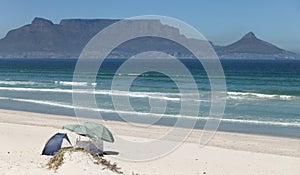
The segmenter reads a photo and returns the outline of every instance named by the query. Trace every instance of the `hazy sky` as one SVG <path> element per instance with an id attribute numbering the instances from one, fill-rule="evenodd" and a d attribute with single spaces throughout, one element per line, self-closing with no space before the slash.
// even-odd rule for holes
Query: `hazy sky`
<path id="1" fill-rule="evenodd" d="M 58 0 L 45 1 L 39 0 L 4 0 L 0 2 L 0 38 L 4 37 L 9 30 L 22 26 L 31 22 L 33 18 L 37 16 L 49 19 L 57 23 L 63 18 L 125 18 L 143 15 L 162 15 L 177 18 L 195 27 L 208 39 L 219 45 L 225 45 L 237 40 L 247 32 L 252 31 L 260 38 L 270 42 L 282 48 L 300 53 L 300 0 L 221 0 L 217 1 L 209 0 L 181 1 L 153 0 L 149 1 L 143 0 L 109 0 L 105 1 L 97 0 L 80 1 L 72 0 L 68 1 Z"/>

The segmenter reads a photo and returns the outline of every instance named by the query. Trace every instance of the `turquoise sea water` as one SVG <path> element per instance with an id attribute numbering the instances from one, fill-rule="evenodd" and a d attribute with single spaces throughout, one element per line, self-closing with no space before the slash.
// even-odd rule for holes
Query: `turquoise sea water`
<path id="1" fill-rule="evenodd" d="M 137 76 L 133 74 L 115 74 L 115 70 L 125 61 L 121 59 L 108 59 L 102 66 L 98 74 L 96 82 L 92 84 L 83 82 L 73 82 L 73 72 L 77 60 L 73 59 L 0 59 L 0 107 L 6 109 L 12 109 L 46 113 L 74 115 L 72 100 L 72 86 L 84 87 L 89 86 L 95 87 L 95 94 L 98 107 L 96 110 L 102 113 L 107 119 L 118 120 L 117 114 L 112 103 L 111 96 L 129 96 L 131 104 L 135 111 L 130 113 L 130 115 L 144 116 L 155 116 L 155 114 L 149 114 L 150 109 L 149 104 L 149 98 L 167 101 L 167 108 L 164 114 L 166 118 L 158 122 L 158 124 L 168 125 L 172 125 L 177 117 L 196 117 L 200 119 L 196 127 L 201 128 L 205 122 L 210 108 L 210 87 L 208 78 L 200 63 L 195 60 L 181 60 L 189 69 L 196 80 L 201 98 L 201 104 L 199 116 L 178 116 L 180 105 L 180 95 L 176 84 L 169 78 L 163 74 L 152 72 L 147 72 L 137 77 L 130 88 L 130 92 L 122 91 L 110 91 L 113 76 L 119 76 L 125 79 L 131 76 Z M 296 137 L 300 137 L 300 61 L 292 60 L 223 60 L 222 63 L 226 78 L 227 91 L 226 108 L 219 130 Z M 83 108 L 89 109 L 89 106 L 82 105 Z M 162 60 L 162 65 L 167 63 Z M 127 111 L 117 111 L 123 113 Z"/>

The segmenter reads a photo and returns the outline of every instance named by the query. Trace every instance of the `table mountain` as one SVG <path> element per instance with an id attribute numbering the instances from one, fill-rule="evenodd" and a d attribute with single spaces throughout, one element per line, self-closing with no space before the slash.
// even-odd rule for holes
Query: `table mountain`
<path id="1" fill-rule="evenodd" d="M 0 58 L 77 58 L 84 47 L 91 38 L 101 30 L 110 25 L 120 20 L 117 19 L 62 19 L 59 24 L 54 24 L 49 20 L 36 17 L 32 22 L 32 23 L 10 31 L 7 34 L 3 39 L 0 39 Z M 253 32 L 250 32 L 236 42 L 227 46 L 215 46 L 211 43 L 221 58 L 295 58 L 297 55 L 279 48 L 269 43 L 259 39 L 255 36 Z M 184 58 L 191 57 L 191 53 L 180 45 L 172 41 L 160 38 L 148 37 L 141 37 L 121 44 L 117 49 L 112 52 L 110 56 L 116 58 L 127 58 L 137 53 L 144 51 L 160 51 L 168 53 L 174 56 Z M 167 25 L 161 24 L 159 20 L 154 20 L 148 25 L 153 25 L 161 27 L 157 30 L 165 31 L 179 37 L 183 37 L 178 29 Z M 197 43 L 200 47 L 202 41 L 199 40 L 195 41 L 194 40 L 190 42 Z"/>
<path id="2" fill-rule="evenodd" d="M 97 20 L 77 19 L 73 19 L 63 20 L 58 24 L 54 24 L 50 21 L 46 19 L 40 18 L 35 18 L 32 23 L 16 29 L 9 31 L 5 37 L 0 40 L 0 57 L 7 57 L 20 58 L 24 57 L 41 58 L 74 57 L 78 57 L 78 56 L 83 48 L 90 39 L 102 29 L 111 24 L 119 20 L 103 19 Z"/>

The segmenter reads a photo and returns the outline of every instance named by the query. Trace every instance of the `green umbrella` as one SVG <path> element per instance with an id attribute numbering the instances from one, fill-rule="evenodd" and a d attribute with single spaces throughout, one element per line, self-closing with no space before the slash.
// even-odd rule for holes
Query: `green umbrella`
<path id="1" fill-rule="evenodd" d="M 72 125 L 65 125 L 64 124 L 63 129 L 66 129 L 70 131 L 74 132 L 79 135 L 83 136 L 87 136 L 87 132 L 86 128 L 82 125 L 74 124 L 70 124 Z"/>
<path id="2" fill-rule="evenodd" d="M 112 133 L 106 127 L 101 124 L 94 123 L 90 122 L 87 122 L 82 125 L 87 129 L 87 136 L 91 138 L 98 139 L 100 138 L 101 139 L 108 142 L 114 142 L 114 139 Z"/>
<path id="3" fill-rule="evenodd" d="M 86 136 L 92 139 L 100 139 L 109 142 L 114 142 L 114 139 L 112 134 L 106 127 L 101 124 L 94 123 L 90 122 L 87 122 L 82 125 L 67 125 L 63 126 L 63 129 L 66 129 L 70 131 L 74 132 L 79 135 Z"/>

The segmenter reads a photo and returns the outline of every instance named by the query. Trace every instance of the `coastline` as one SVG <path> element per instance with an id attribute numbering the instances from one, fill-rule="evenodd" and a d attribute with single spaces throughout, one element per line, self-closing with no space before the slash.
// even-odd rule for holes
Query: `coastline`
<path id="1" fill-rule="evenodd" d="M 139 163 L 120 160 L 117 155 L 109 155 L 105 157 L 116 163 L 121 167 L 125 174 L 132 174 L 132 172 L 142 174 L 204 174 L 241 174 L 300 174 L 300 169 L 299 165 L 300 157 L 300 139 L 294 138 L 281 137 L 234 133 L 228 132 L 217 132 L 211 141 L 205 147 L 200 148 L 198 143 L 201 130 L 194 130 L 187 139 L 180 147 L 173 152 L 159 159 Z M 1 162 L 0 171 L 9 174 L 36 174 L 40 173 L 59 174 L 62 172 L 55 173 L 46 169 L 44 166 L 49 158 L 40 155 L 43 147 L 46 142 L 51 136 L 57 132 L 67 132 L 61 129 L 64 124 L 76 123 L 77 119 L 75 117 L 7 110 L 0 109 L 1 140 L 6 141 L 1 147 L 0 158 Z M 152 126 L 155 128 L 128 127 L 127 123 L 114 121 L 106 121 L 106 124 L 113 127 L 113 134 L 120 135 L 126 137 L 132 137 L 137 140 L 150 139 L 155 139 L 170 128 L 166 126 Z M 72 143 L 76 139 L 76 135 L 68 133 Z M 95 119 L 84 119 L 84 121 L 95 121 Z M 110 146 L 108 144 L 104 147 L 109 151 Z"/>

